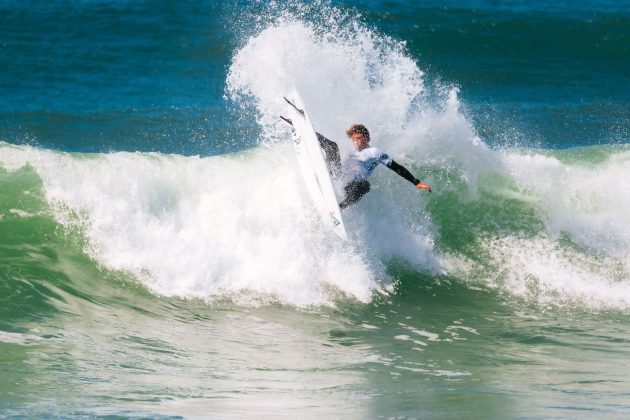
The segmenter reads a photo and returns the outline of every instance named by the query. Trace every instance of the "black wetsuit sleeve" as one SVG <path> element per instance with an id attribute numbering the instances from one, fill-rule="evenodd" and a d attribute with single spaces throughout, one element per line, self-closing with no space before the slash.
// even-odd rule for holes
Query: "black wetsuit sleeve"
<path id="1" fill-rule="evenodd" d="M 390 164 L 386 166 L 395 172 L 402 177 L 415 185 L 416 185 L 421 182 L 411 174 L 406 168 L 392 160 Z"/>

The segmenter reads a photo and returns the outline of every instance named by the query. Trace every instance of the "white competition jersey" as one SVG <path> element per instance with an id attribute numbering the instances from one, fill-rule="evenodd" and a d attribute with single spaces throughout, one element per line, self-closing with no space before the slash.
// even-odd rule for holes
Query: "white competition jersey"
<path id="1" fill-rule="evenodd" d="M 379 163 L 389 166 L 393 160 L 385 153 L 376 147 L 369 146 L 360 151 L 353 151 L 344 161 L 342 165 L 342 170 L 344 178 L 346 182 L 352 182 L 363 181 L 367 179 Z"/>

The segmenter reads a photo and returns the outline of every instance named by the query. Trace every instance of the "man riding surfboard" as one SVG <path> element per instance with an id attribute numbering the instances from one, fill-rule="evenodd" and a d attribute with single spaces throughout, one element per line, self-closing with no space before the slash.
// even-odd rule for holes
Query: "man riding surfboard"
<path id="1" fill-rule="evenodd" d="M 417 188 L 432 191 L 429 185 L 422 183 L 416 178 L 404 167 L 396 162 L 380 149 L 369 145 L 370 137 L 368 129 L 363 124 L 354 124 L 345 132 L 351 140 L 355 150 L 341 163 L 338 144 L 317 133 L 318 140 L 325 153 L 330 172 L 334 177 L 343 179 L 346 196 L 338 205 L 343 209 L 359 201 L 370 189 L 370 185 L 367 179 L 379 163 L 384 165 L 415 185 Z"/>

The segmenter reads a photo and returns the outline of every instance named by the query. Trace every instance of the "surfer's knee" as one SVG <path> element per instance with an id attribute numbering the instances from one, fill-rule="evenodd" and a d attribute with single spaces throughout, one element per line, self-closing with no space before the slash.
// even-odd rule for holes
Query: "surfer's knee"
<path id="1" fill-rule="evenodd" d="M 356 182 L 353 182 L 345 186 L 346 196 L 344 200 L 340 204 L 340 208 L 344 208 L 357 202 L 366 194 L 370 191 L 370 186 L 369 182 L 365 181 L 360 181 Z"/>
<path id="2" fill-rule="evenodd" d="M 364 180 L 362 181 L 350 183 L 346 188 L 347 194 L 357 198 L 357 200 L 370 191 L 370 183 Z"/>
<path id="3" fill-rule="evenodd" d="M 358 189 L 362 196 L 363 195 L 364 195 L 370 191 L 370 186 L 369 182 L 365 181 L 361 181 L 358 186 Z"/>

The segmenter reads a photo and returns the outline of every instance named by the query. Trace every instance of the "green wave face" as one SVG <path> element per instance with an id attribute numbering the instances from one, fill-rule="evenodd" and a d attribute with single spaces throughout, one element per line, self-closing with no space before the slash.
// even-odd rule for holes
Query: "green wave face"
<path id="1" fill-rule="evenodd" d="M 122 291 L 118 289 L 125 286 L 119 282 L 132 282 L 131 291 L 139 288 L 129 276 L 109 270 L 91 258 L 89 241 L 77 223 L 61 223 L 55 215 L 60 214 L 76 220 L 78 215 L 61 210 L 47 201 L 42 180 L 31 166 L 26 166 L 14 171 L 0 171 L 0 224 L 2 231 L 0 243 L 2 302 L 0 306 L 0 318 L 3 331 L 18 332 L 23 330 L 22 326 L 46 320 L 64 314 L 78 314 L 81 303 L 103 304 L 117 300 Z"/>

